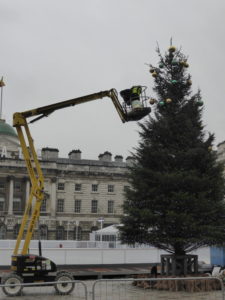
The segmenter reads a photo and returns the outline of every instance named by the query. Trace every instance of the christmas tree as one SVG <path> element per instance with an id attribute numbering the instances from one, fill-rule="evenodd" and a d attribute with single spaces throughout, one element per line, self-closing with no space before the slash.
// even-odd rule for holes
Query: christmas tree
<path id="1" fill-rule="evenodd" d="M 191 77 L 188 71 L 189 64 L 186 56 L 178 49 L 171 45 L 163 57 L 158 47 L 159 64 L 155 67 L 150 64 L 150 72 L 154 79 L 154 91 L 157 97 L 149 99 L 155 110 L 154 115 L 140 125 L 140 141 L 133 154 L 134 162 L 129 171 L 130 188 L 126 192 L 126 200 L 124 206 L 124 215 L 121 221 L 123 225 L 120 229 L 121 238 L 123 242 L 128 244 L 141 243 L 152 245 L 175 255 L 184 255 L 202 246 L 219 244 L 225 241 L 225 225 L 224 221 L 225 213 L 223 168 L 216 162 L 216 153 L 213 149 L 214 134 L 206 133 L 202 121 L 203 103 L 200 90 L 193 94 L 191 90 Z"/>

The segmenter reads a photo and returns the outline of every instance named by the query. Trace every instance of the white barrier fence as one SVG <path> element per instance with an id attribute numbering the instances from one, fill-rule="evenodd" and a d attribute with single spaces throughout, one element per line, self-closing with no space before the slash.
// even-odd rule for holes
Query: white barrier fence
<path id="1" fill-rule="evenodd" d="M 127 248 L 123 249 L 97 248 L 69 248 L 69 244 L 65 243 L 68 241 L 54 241 L 55 244 L 51 243 L 50 242 L 50 246 L 56 245 L 53 247 L 48 247 L 44 243 L 42 250 L 42 256 L 46 257 L 53 261 L 58 265 L 79 265 L 112 264 L 127 264 L 150 263 L 156 263 L 160 262 L 160 254 L 167 254 L 165 252 L 153 247 L 145 248 Z M 13 251 L 13 247 L 11 248 L 2 247 L 0 240 L 0 266 L 7 266 L 11 264 L 11 256 Z M 199 261 L 203 261 L 210 264 L 210 247 L 201 248 L 197 251 L 192 253 L 198 255 Z M 33 246 L 36 244 L 32 240 L 32 244 L 30 250 L 30 254 L 38 254 L 38 248 Z"/>

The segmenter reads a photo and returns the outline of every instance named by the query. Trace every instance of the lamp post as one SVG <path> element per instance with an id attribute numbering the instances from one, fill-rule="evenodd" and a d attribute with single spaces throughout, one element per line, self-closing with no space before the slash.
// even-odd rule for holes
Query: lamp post
<path id="1" fill-rule="evenodd" d="M 101 230 L 100 234 L 100 238 L 101 248 L 102 246 L 102 232 L 104 220 L 103 216 L 102 218 L 101 216 L 98 220 L 98 221 L 100 224 L 100 228 Z"/>

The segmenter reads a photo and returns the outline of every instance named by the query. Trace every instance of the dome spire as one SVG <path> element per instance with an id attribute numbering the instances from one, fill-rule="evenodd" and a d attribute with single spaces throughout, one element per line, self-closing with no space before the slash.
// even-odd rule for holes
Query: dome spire
<path id="1" fill-rule="evenodd" d="M 2 75 L 0 82 L 1 92 L 0 107 L 0 119 L 2 119 L 2 114 L 3 100 L 3 88 L 5 85 L 4 80 L 3 82 L 3 77 Z"/>

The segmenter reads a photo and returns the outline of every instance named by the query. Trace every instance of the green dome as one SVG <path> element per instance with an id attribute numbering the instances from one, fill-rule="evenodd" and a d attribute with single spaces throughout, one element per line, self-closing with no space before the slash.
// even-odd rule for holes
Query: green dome
<path id="1" fill-rule="evenodd" d="M 5 120 L 0 119 L 0 135 L 7 135 L 11 136 L 18 137 L 16 132 L 13 127 L 6 123 L 5 124 Z"/>

